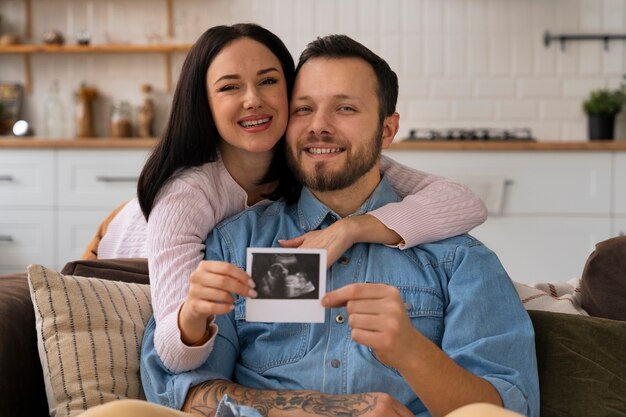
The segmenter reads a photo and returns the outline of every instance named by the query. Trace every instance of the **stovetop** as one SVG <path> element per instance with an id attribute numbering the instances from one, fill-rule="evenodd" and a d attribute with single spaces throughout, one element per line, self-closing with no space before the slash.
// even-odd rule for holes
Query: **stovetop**
<path id="1" fill-rule="evenodd" d="M 421 128 L 411 130 L 407 140 L 434 141 L 495 141 L 506 142 L 535 141 L 530 128 L 514 128 L 510 129 L 494 128 L 454 128 L 434 129 Z"/>

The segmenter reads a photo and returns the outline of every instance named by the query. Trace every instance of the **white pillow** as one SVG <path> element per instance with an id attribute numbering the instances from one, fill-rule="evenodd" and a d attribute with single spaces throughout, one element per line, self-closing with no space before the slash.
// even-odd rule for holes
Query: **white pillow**
<path id="1" fill-rule="evenodd" d="M 145 285 L 74 276 L 66 276 L 39 265 L 29 265 L 28 270 L 30 291 L 35 311 L 39 354 L 44 374 L 45 387 L 51 416 L 64 417 L 77 415 L 90 407 L 119 399 L 145 399 L 139 375 L 139 363 L 141 344 L 145 326 L 152 313 L 149 285 Z"/>

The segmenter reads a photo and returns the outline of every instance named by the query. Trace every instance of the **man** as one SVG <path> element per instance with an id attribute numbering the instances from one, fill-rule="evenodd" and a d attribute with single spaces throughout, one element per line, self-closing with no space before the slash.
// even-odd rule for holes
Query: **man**
<path id="1" fill-rule="evenodd" d="M 325 324 L 245 322 L 246 298 L 237 297 L 232 313 L 216 318 L 219 330 L 212 353 L 198 369 L 176 375 L 147 371 L 143 378 L 152 385 L 145 391 L 151 401 L 203 415 L 222 415 L 229 406 L 245 415 L 282 416 L 443 416 L 467 404 L 480 402 L 501 406 L 529 416 L 538 416 L 539 398 L 533 327 L 507 275 L 494 254 L 470 236 L 465 235 L 401 251 L 384 245 L 356 244 L 327 273 L 327 293 L 322 302 L 327 309 Z M 399 116 L 395 111 L 398 87 L 396 76 L 383 59 L 348 37 L 335 35 L 313 41 L 301 55 L 291 103 L 291 118 L 287 133 L 288 161 L 304 187 L 297 203 L 278 202 L 256 207 L 218 225 L 206 241 L 206 260 L 221 261 L 220 274 L 237 280 L 249 278 L 244 274 L 247 247 L 279 247 L 279 241 L 329 226 L 340 217 L 360 214 L 400 199 L 379 172 L 380 150 L 389 146 L 398 130 Z M 162 368 L 157 354 L 145 360 L 145 368 Z"/>

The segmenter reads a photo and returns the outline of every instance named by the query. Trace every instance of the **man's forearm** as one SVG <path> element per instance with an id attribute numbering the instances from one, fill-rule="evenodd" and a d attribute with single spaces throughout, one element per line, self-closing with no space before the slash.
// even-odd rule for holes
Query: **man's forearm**
<path id="1" fill-rule="evenodd" d="M 282 391 L 260 390 L 249 388 L 224 380 L 216 380 L 203 383 L 192 388 L 189 392 L 182 410 L 184 411 L 203 416 L 213 416 L 221 399 L 226 393 L 239 404 L 252 407 L 265 417 L 272 417 L 296 415 L 300 416 L 305 415 L 329 417 L 349 416 L 358 417 L 376 408 L 379 397 L 373 393 L 342 395 L 333 395 L 325 394 L 315 391 Z"/>
<path id="2" fill-rule="evenodd" d="M 472 403 L 480 402 L 503 406 L 502 401 L 498 392 L 488 381 L 475 375 L 464 369 L 453 361 L 449 356 L 422 335 L 416 337 L 418 347 L 411 350 L 421 353 L 402 361 L 402 365 L 397 368 L 434 417 L 443 416 L 460 407 Z"/>

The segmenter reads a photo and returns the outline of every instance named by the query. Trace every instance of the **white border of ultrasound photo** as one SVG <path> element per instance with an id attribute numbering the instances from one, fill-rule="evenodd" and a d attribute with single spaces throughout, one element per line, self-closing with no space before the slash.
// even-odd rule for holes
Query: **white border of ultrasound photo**
<path id="1" fill-rule="evenodd" d="M 282 322 L 305 323 L 323 323 L 325 318 L 325 310 L 319 302 L 326 292 L 326 261 L 327 257 L 325 249 L 252 248 L 247 248 L 246 272 L 250 275 L 257 285 L 256 289 L 259 294 L 258 298 L 246 298 L 246 320 L 252 322 Z M 286 265 L 285 269 L 289 268 L 289 284 L 285 280 L 285 285 L 290 288 L 277 290 L 278 287 L 270 288 L 267 279 L 262 277 L 265 273 L 270 274 L 270 268 L 277 263 Z M 275 260 L 280 257 L 280 261 Z"/>

